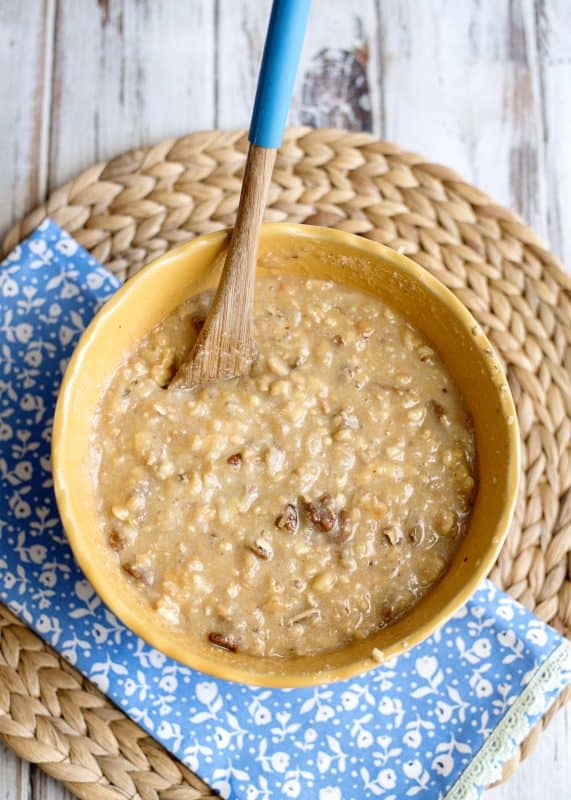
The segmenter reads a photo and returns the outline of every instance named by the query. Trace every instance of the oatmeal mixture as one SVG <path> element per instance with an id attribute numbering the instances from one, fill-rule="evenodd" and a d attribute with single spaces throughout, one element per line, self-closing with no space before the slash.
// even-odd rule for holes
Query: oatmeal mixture
<path id="1" fill-rule="evenodd" d="M 113 378 L 103 398 L 92 434 L 93 469 L 102 527 L 126 577 L 172 626 L 210 640 L 213 646 L 257 655 L 285 657 L 334 649 L 385 626 L 411 608 L 443 574 L 467 526 L 475 485 L 474 437 L 466 407 L 444 364 L 424 338 L 404 319 L 371 295 L 330 282 L 281 275 L 257 280 L 255 330 L 259 356 L 249 376 L 189 392 L 165 389 L 201 326 L 208 308 L 209 296 L 191 298 L 151 332 Z"/>

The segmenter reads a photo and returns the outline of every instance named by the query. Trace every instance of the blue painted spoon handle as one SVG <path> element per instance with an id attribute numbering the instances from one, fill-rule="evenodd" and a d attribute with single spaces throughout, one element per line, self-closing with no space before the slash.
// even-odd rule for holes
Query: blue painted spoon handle
<path id="1" fill-rule="evenodd" d="M 253 144 L 266 148 L 278 148 L 281 144 L 305 32 L 311 0 L 274 0 L 267 32 L 249 133 L 249 141 Z"/>

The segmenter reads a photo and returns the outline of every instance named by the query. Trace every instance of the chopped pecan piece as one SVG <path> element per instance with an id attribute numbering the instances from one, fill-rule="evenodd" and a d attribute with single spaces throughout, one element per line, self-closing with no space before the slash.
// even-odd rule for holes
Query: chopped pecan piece
<path id="1" fill-rule="evenodd" d="M 221 633 L 215 632 L 211 632 L 208 636 L 208 640 L 216 646 L 231 652 L 237 652 L 238 648 L 237 642 L 230 636 Z"/>
<path id="2" fill-rule="evenodd" d="M 402 535 L 400 528 L 393 526 L 388 526 L 383 529 L 383 533 L 389 542 L 390 544 L 394 546 L 400 542 Z"/>
<path id="3" fill-rule="evenodd" d="M 240 468 L 242 464 L 243 458 L 241 453 L 235 453 L 227 458 L 227 463 L 236 469 Z"/>
<path id="4" fill-rule="evenodd" d="M 135 579 L 139 581 L 147 582 L 146 577 L 142 571 L 133 565 L 128 563 L 124 563 L 120 566 L 126 573 Z"/>
<path id="5" fill-rule="evenodd" d="M 337 515 L 332 504 L 332 499 L 330 495 L 324 495 L 319 501 L 318 505 L 303 498 L 301 500 L 304 509 L 308 515 L 314 527 L 323 532 L 328 532 L 333 529 L 337 521 Z"/>
<path id="6" fill-rule="evenodd" d="M 268 543 L 261 539 L 257 539 L 253 544 L 246 544 L 247 549 L 251 552 L 257 557 L 263 560 L 270 560 L 273 556 L 273 552 L 271 547 Z"/>
<path id="7" fill-rule="evenodd" d="M 108 540 L 110 547 L 115 551 L 119 551 L 123 550 L 125 546 L 125 541 L 114 528 L 109 535 Z"/>
<path id="8" fill-rule="evenodd" d="M 275 524 L 278 528 L 286 531 L 289 533 L 295 533 L 298 526 L 298 513 L 295 505 L 288 503 L 285 507 L 283 512 L 276 518 Z"/>

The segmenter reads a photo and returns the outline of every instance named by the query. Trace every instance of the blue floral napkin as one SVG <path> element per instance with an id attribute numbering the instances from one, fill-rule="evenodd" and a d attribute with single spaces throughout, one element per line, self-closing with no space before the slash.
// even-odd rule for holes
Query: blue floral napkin
<path id="1" fill-rule="evenodd" d="M 357 800 L 368 798 L 475 798 L 497 775 L 502 764 L 571 677 L 571 647 L 562 638 L 487 581 L 462 611 L 427 642 L 360 678 L 314 689 L 267 690 L 222 682 L 184 667 L 149 647 L 123 626 L 101 602 L 74 562 L 59 520 L 53 494 L 49 455 L 52 418 L 61 376 L 79 335 L 102 303 L 118 288 L 118 281 L 49 219 L 0 266 L 0 599 L 114 700 L 121 708 L 223 795 L 242 800 L 268 800 L 276 797 Z"/>

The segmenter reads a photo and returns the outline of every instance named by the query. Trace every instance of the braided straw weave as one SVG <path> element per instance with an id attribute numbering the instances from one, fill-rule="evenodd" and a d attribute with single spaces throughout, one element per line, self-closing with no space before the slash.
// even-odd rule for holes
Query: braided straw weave
<path id="1" fill-rule="evenodd" d="M 449 169 L 366 134 L 331 129 L 296 128 L 288 130 L 273 173 L 266 219 L 326 225 L 366 236 L 403 251 L 433 273 L 461 299 L 486 330 L 506 366 L 518 410 L 523 446 L 522 482 L 514 524 L 491 578 L 546 622 L 568 635 L 571 631 L 571 282 L 536 236 L 515 214 L 497 205 Z M 69 232 L 101 262 L 124 279 L 169 248 L 196 235 L 234 224 L 247 143 L 244 131 L 206 131 L 127 153 L 107 163 L 96 165 L 60 189 L 6 234 L 1 251 L 6 254 L 48 215 Z M 18 754 L 61 780 L 78 796 L 106 800 L 130 797 L 167 800 L 193 800 L 212 796 L 206 786 L 144 733 L 25 626 L 0 606 L 0 737 Z M 503 771 L 504 780 L 533 749 L 550 716 L 571 696 L 570 688 L 536 727 Z"/>

